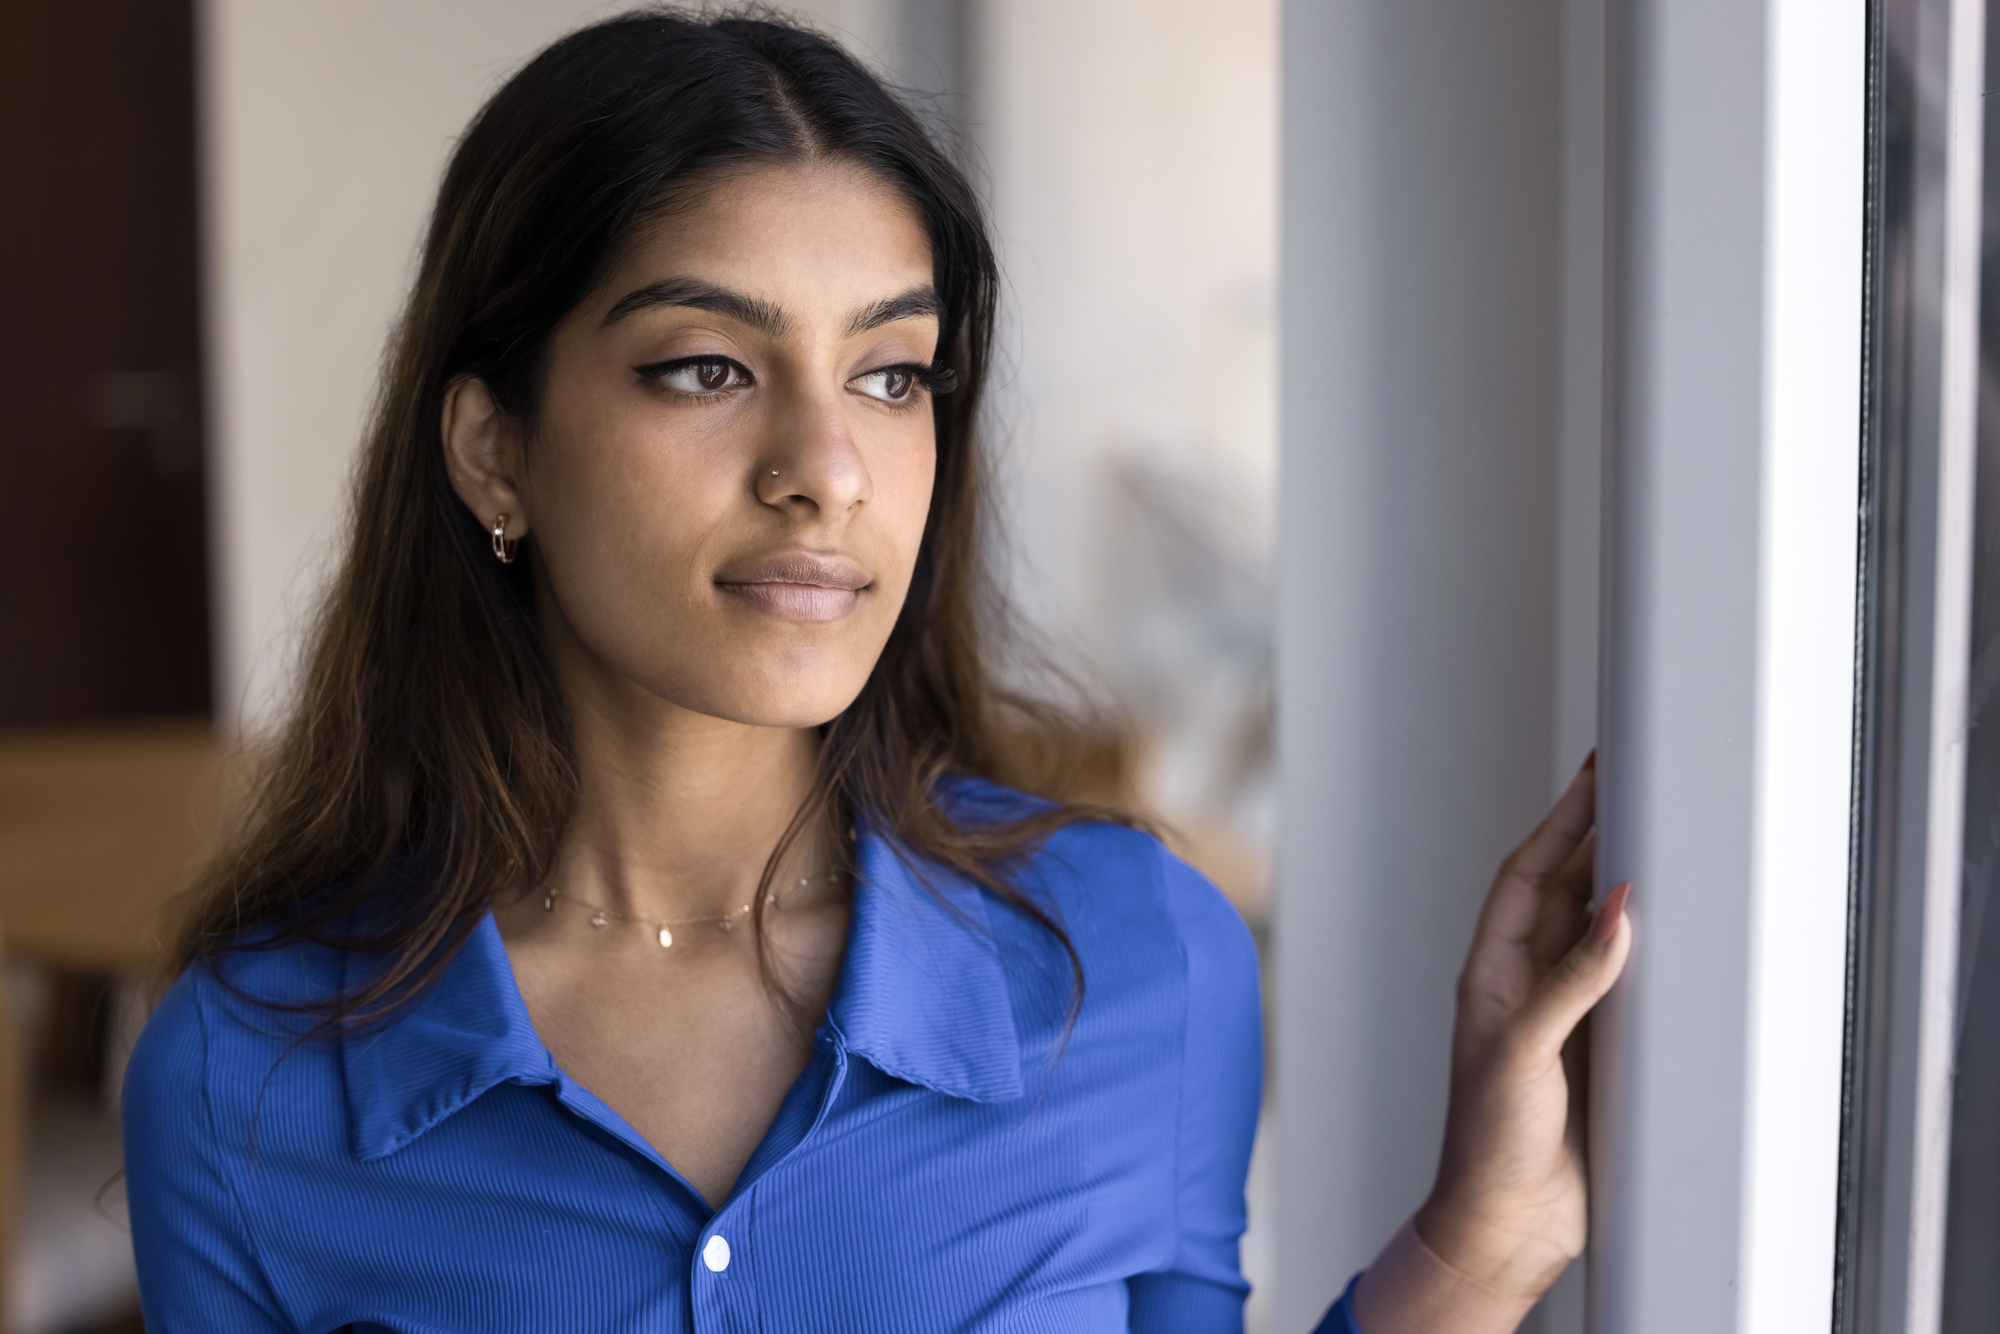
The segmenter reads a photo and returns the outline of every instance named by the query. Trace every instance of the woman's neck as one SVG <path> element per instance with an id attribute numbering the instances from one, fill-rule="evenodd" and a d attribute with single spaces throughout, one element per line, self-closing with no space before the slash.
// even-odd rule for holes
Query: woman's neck
<path id="1" fill-rule="evenodd" d="M 557 857 L 550 881 L 565 894 L 643 921 L 673 921 L 722 916 L 749 902 L 773 848 L 812 788 L 821 743 L 815 729 L 750 726 L 700 714 L 651 697 L 615 704 L 593 691 L 572 697 L 573 734 L 579 782 L 578 810 Z M 831 893 L 825 870 L 833 854 L 824 832 L 815 830 L 795 842 L 775 884 L 781 891 L 806 878 L 806 888 L 781 897 L 802 907 Z"/>

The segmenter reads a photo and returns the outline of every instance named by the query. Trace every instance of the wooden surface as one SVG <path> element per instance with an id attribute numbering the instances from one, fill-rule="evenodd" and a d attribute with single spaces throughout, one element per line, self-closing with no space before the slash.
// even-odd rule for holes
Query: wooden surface
<path id="1" fill-rule="evenodd" d="M 225 753 L 207 720 L 135 723 L 0 734 L 0 921 L 5 923 L 7 951 L 70 967 L 109 972 L 145 968 L 157 958 L 164 911 L 212 849 L 222 826 Z"/>

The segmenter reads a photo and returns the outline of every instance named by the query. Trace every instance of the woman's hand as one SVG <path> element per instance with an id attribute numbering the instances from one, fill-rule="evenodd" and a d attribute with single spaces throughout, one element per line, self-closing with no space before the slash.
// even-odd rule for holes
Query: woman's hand
<path id="1" fill-rule="evenodd" d="M 1623 911 L 1629 885 L 1615 887 L 1591 916 L 1595 775 L 1594 754 L 1542 823 L 1504 862 L 1483 908 L 1458 988 L 1447 1125 L 1437 1182 L 1413 1221 L 1417 1235 L 1439 1258 L 1492 1293 L 1524 1298 L 1541 1294 L 1582 1250 L 1587 1236 L 1587 1198 L 1581 1112 L 1583 1081 L 1577 1077 L 1578 1025 L 1619 976 L 1630 948 L 1631 930 Z"/>
<path id="2" fill-rule="evenodd" d="M 1584 1246 L 1587 1228 L 1587 1196 L 1582 1135 L 1582 1081 L 1574 1075 L 1577 1026 L 1618 977 L 1629 950 L 1631 930 L 1622 913 L 1628 885 L 1612 890 L 1593 919 L 1589 914 L 1594 846 L 1594 755 L 1541 824 L 1503 863 L 1485 903 L 1458 987 L 1446 1136 L 1436 1184 L 1414 1221 L 1418 1235 L 1440 1258 L 1487 1287 L 1508 1294 L 1535 1295 L 1547 1288 Z"/>

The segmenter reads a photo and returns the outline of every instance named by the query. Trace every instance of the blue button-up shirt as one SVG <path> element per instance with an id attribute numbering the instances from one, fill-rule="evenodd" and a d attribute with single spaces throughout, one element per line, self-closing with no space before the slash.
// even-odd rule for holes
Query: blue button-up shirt
<path id="1" fill-rule="evenodd" d="M 1261 1034 L 1255 949 L 1239 916 L 1206 881 L 1142 832 L 1091 824 L 1057 834 L 1014 881 L 1059 913 L 1083 961 L 1087 992 L 1071 1031 L 1069 962 L 1047 932 L 935 867 L 918 874 L 881 836 L 861 830 L 847 956 L 810 1059 L 724 1204 L 716 1210 L 619 1115 L 561 1069 L 534 1031 L 493 920 L 484 918 L 443 976 L 391 1022 L 356 1036 L 296 1043 L 297 1019 L 246 1003 L 202 967 L 183 975 L 145 1028 L 123 1090 L 132 1225 L 148 1332 L 393 1330 L 405 1334 L 549 1331 L 1234 1331 L 1241 1327 L 1243 1190 L 1261 1091 Z M 327 996 L 380 961 L 316 947 L 232 954 L 222 966 L 236 989 L 281 1004 Z M 1351 1331 L 1344 1300 L 1322 1328 Z"/>

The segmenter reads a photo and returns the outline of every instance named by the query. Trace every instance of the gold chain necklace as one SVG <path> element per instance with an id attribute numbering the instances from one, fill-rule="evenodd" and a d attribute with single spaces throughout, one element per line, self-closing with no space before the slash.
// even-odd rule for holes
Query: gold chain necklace
<path id="1" fill-rule="evenodd" d="M 626 914 L 564 894 L 551 885 L 545 888 L 544 911 L 552 913 L 559 896 L 592 912 L 591 925 L 599 929 L 614 921 L 638 923 L 656 930 L 658 945 L 664 949 L 672 947 L 675 940 L 672 928 L 709 924 L 715 925 L 724 932 L 732 931 L 739 920 L 748 916 L 753 908 L 751 904 L 743 904 L 725 914 L 679 919 L 652 919 Z M 767 898 L 767 904 L 774 909 L 780 906 L 780 894 L 774 889 Z M 796 889 L 803 890 L 811 883 L 811 877 L 802 877 L 796 883 Z M 828 883 L 834 882 L 837 874 L 829 873 L 825 878 Z"/>

